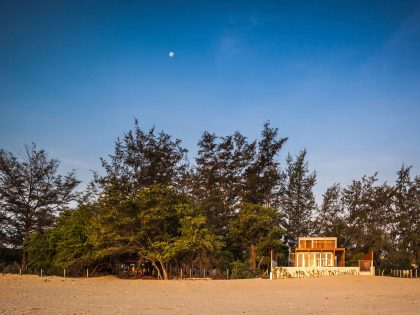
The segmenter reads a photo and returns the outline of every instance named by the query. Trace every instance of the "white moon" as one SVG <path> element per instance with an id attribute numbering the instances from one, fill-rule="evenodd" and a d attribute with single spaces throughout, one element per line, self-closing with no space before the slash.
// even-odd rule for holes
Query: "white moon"
<path id="1" fill-rule="evenodd" d="M 175 52 L 171 51 L 169 53 L 169 57 L 172 58 L 175 56 Z"/>

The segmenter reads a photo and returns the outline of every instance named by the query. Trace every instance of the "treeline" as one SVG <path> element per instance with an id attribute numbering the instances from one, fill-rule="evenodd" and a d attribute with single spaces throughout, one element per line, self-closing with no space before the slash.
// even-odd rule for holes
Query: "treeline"
<path id="1" fill-rule="evenodd" d="M 198 152 L 192 164 L 188 162 L 187 151 L 178 140 L 163 132 L 141 130 L 136 120 L 133 128 L 116 141 L 114 153 L 102 160 L 103 171 L 95 174 L 87 190 L 75 193 L 78 182 L 73 171 L 63 176 L 57 175 L 58 161 L 49 159 L 46 152 L 33 145 L 20 157 L 8 152 L 0 150 L 0 243 L 3 248 L 21 248 L 22 256 L 21 265 L 24 270 L 28 266 L 51 270 L 65 268 L 76 276 L 88 268 L 94 273 L 105 272 L 117 273 L 121 262 L 134 259 L 138 264 L 148 261 L 163 280 L 170 278 L 173 270 L 212 269 L 212 276 L 222 276 L 224 270 L 233 268 L 237 277 L 255 276 L 269 268 L 270 251 L 277 252 L 280 264 L 287 264 L 289 248 L 294 248 L 298 236 L 338 236 L 339 245 L 348 249 L 348 264 L 355 264 L 368 251 L 374 250 L 376 266 L 385 267 L 419 264 L 420 246 L 420 177 L 410 175 L 410 167 L 400 167 L 395 184 L 378 184 L 376 175 L 362 177 L 343 189 L 338 183 L 327 189 L 321 205 L 316 205 L 313 188 L 316 183 L 316 173 L 309 170 L 305 149 L 294 156 L 289 154 L 282 165 L 279 160 L 279 154 L 287 139 L 268 123 L 264 125 L 259 139 L 251 141 L 238 132 L 228 136 L 219 136 L 205 131 L 198 142 Z"/>

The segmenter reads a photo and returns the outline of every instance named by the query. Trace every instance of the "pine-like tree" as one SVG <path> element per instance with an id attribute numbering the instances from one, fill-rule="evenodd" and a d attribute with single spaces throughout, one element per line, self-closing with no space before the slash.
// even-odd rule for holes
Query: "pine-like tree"
<path id="1" fill-rule="evenodd" d="M 395 192 L 393 201 L 395 212 L 395 246 L 400 254 L 397 258 L 397 262 L 401 264 L 407 264 L 411 263 L 420 264 L 420 181 L 420 177 L 416 176 L 413 180 L 410 173 L 412 167 L 402 167 L 397 173 L 397 178 L 394 190 Z"/>
<path id="2" fill-rule="evenodd" d="M 211 227 L 217 234 L 226 236 L 228 232 L 230 222 L 234 217 L 240 201 L 241 192 L 243 188 L 243 175 L 246 168 L 253 159 L 255 150 L 255 143 L 248 143 L 245 137 L 238 132 L 233 135 L 224 137 L 218 137 L 214 134 L 204 132 L 201 139 L 198 143 L 199 147 L 198 156 L 196 159 L 196 167 L 194 171 L 193 193 L 208 221 Z"/>
<path id="3" fill-rule="evenodd" d="M 151 128 L 148 132 L 142 130 L 139 125 L 136 118 L 134 125 L 134 129 L 124 134 L 123 138 L 116 141 L 114 154 L 109 156 L 111 161 L 101 158 L 102 166 L 106 173 L 103 177 L 96 174 L 94 183 L 100 188 L 105 189 L 117 189 L 121 194 L 131 193 L 143 188 L 154 185 L 177 186 L 177 182 L 187 167 L 185 158 L 187 150 L 181 146 L 181 140 L 177 139 L 173 140 L 172 137 L 163 131 L 156 134 L 155 128 Z"/>
<path id="4" fill-rule="evenodd" d="M 23 249 L 21 267 L 25 270 L 27 266 L 27 252 L 25 248 L 25 241 L 33 231 L 42 231 L 52 226 L 59 212 L 78 196 L 74 191 L 80 182 L 76 179 L 73 171 L 64 176 L 58 175 L 59 160 L 49 159 L 45 150 L 37 150 L 35 143 L 30 146 L 26 146 L 25 151 L 21 158 L 9 152 L 0 149 L 0 216 L 3 221 L 1 225 L 8 244 Z"/>
<path id="5" fill-rule="evenodd" d="M 323 201 L 317 212 L 316 218 L 314 226 L 314 234 L 321 236 L 337 236 L 339 244 L 344 244 L 344 238 L 346 226 L 345 216 L 345 212 L 342 204 L 341 197 L 341 188 L 339 184 L 334 184 L 333 186 L 329 187 L 323 195 Z"/>
<path id="6" fill-rule="evenodd" d="M 311 235 L 311 230 L 313 215 L 316 205 L 313 189 L 316 182 L 316 172 L 310 173 L 308 168 L 308 164 L 305 160 L 307 152 L 303 150 L 296 156 L 295 161 L 289 153 L 286 161 L 287 165 L 284 173 L 285 181 L 281 202 L 281 208 L 285 216 L 284 221 L 284 225 L 286 232 L 286 241 L 290 247 L 295 247 L 298 237 Z"/>
<path id="7" fill-rule="evenodd" d="M 288 138 L 280 138 L 278 134 L 278 128 L 271 128 L 269 122 L 266 122 L 261 133 L 261 138 L 258 142 L 257 152 L 254 159 L 249 161 L 249 165 L 246 169 L 244 179 L 244 188 L 242 201 L 246 203 L 250 203 L 267 206 L 268 207 L 277 207 L 279 204 L 279 198 L 281 193 L 282 173 L 280 169 L 280 164 L 278 160 L 278 154 Z"/>

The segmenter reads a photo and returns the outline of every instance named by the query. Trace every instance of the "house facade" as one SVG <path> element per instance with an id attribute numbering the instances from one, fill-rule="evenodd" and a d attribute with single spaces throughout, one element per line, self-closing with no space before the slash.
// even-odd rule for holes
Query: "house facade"
<path id="1" fill-rule="evenodd" d="M 337 237 L 300 237 L 296 248 L 290 255 L 291 267 L 297 267 L 312 268 L 321 267 L 345 267 L 345 248 L 337 247 Z"/>

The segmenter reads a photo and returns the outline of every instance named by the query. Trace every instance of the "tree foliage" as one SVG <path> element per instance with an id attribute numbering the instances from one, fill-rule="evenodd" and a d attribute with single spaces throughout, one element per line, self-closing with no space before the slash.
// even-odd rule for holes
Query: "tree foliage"
<path id="1" fill-rule="evenodd" d="M 101 160 L 103 171 L 96 173 L 83 198 L 79 198 L 76 208 L 68 210 L 69 204 L 79 196 L 74 191 L 79 182 L 72 171 L 64 176 L 57 175 L 59 163 L 34 145 L 27 147 L 22 158 L 0 149 L 0 245 L 4 248 L 13 247 L 23 250 L 23 266 L 28 256 L 31 267 L 53 270 L 64 268 L 74 275 L 82 274 L 87 267 L 94 274 L 98 272 L 118 272 L 121 262 L 135 260 L 138 266 L 144 262 L 150 263 L 160 278 L 167 279 L 174 275 L 173 271 L 203 269 L 221 274 L 225 268 L 233 268 L 233 277 L 251 277 L 263 273 L 270 263 L 270 252 L 274 251 L 285 258 L 289 247 L 293 248 L 299 236 L 337 236 L 339 245 L 347 249 L 346 254 L 351 265 L 362 258 L 364 252 L 374 251 L 376 264 L 381 266 L 419 264 L 420 249 L 420 177 L 411 175 L 412 168 L 403 166 L 398 172 L 395 184 L 379 183 L 377 174 L 354 180 L 346 187 L 336 183 L 325 191 L 321 205 L 317 206 L 313 190 L 316 180 L 316 173 L 309 170 L 306 149 L 293 156 L 288 154 L 283 169 L 279 156 L 288 138 L 281 137 L 278 130 L 265 123 L 258 139 L 249 139 L 237 131 L 230 135 L 221 136 L 205 131 L 198 142 L 198 151 L 193 166 L 187 163 L 187 151 L 178 140 L 163 131 L 142 130 L 136 120 L 133 128 L 116 141 L 114 153 Z"/>
<path id="2" fill-rule="evenodd" d="M 286 161 L 286 169 L 284 172 L 285 180 L 281 202 L 281 207 L 285 215 L 284 222 L 284 226 L 287 232 L 287 241 L 291 248 L 295 246 L 298 237 L 310 235 L 312 231 L 312 220 L 316 206 L 315 197 L 313 192 L 313 188 L 316 182 L 316 176 L 315 172 L 309 174 L 308 164 L 305 159 L 307 152 L 304 150 L 297 155 L 295 159 L 289 154 Z"/>
<path id="3" fill-rule="evenodd" d="M 26 145 L 24 154 L 20 158 L 12 153 L 0 149 L 0 214 L 2 221 L 3 237 L 6 238 L 8 244 L 19 247 L 24 246 L 24 242 L 33 232 L 42 231 L 52 226 L 59 212 L 78 196 L 74 191 L 79 182 L 75 177 L 74 171 L 69 173 L 64 176 L 57 174 L 59 165 L 58 160 L 48 158 L 47 153 L 43 150 L 38 150 L 34 143 L 31 147 Z M 22 266 L 26 269 L 26 252 L 24 248 Z"/>

